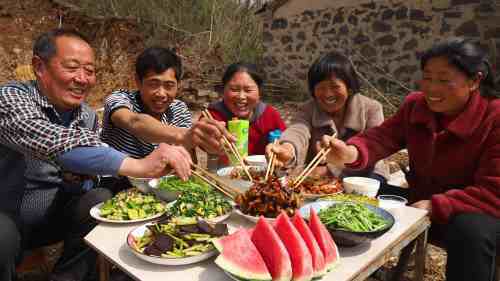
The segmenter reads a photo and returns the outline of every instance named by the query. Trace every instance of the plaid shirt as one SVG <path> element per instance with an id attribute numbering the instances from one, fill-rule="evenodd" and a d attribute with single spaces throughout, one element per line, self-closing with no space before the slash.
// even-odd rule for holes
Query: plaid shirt
<path id="1" fill-rule="evenodd" d="M 62 126 L 62 120 L 59 114 L 49 102 L 46 96 L 41 94 L 36 81 L 31 81 L 25 83 L 15 82 L 0 87 L 0 144 L 20 153 L 24 154 L 27 158 L 31 157 L 47 161 L 57 166 L 56 160 L 58 155 L 80 146 L 100 146 L 104 145 L 99 139 L 98 135 L 91 130 L 81 126 L 86 113 L 79 108 L 76 112 L 75 116 L 68 127 Z"/>

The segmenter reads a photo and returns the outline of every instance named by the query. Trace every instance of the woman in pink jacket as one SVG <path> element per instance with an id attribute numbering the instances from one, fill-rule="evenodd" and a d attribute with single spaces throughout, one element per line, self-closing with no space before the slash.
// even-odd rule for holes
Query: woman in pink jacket
<path id="1" fill-rule="evenodd" d="M 362 169 L 403 148 L 408 148 L 410 164 L 409 184 L 410 188 L 410 202 L 413 207 L 427 210 L 432 221 L 431 235 L 443 242 L 448 254 L 446 273 L 447 280 L 466 280 L 489 281 L 494 279 L 496 250 L 500 239 L 500 100 L 494 86 L 493 74 L 485 52 L 476 45 L 462 38 L 451 38 L 435 45 L 424 53 L 421 59 L 422 78 L 419 83 L 421 91 L 409 94 L 398 112 L 379 126 L 368 130 L 346 142 L 326 136 L 322 138 L 319 146 L 333 148 L 326 160 L 333 165 L 345 165 L 352 169 Z"/>

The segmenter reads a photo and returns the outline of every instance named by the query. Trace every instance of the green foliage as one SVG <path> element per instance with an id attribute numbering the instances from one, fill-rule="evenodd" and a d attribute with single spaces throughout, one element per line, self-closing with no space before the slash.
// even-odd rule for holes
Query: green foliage
<path id="1" fill-rule="evenodd" d="M 196 55 L 216 52 L 224 64 L 242 60 L 252 62 L 258 62 L 263 52 L 262 39 L 262 23 L 252 7 L 241 5 L 233 0 L 179 0 L 104 0 L 100 1 L 90 0 L 65 0 L 80 9 L 89 16 L 107 19 L 122 19 L 126 18 L 136 20 L 146 36 L 146 45 L 161 45 L 180 48 L 183 55 Z"/>

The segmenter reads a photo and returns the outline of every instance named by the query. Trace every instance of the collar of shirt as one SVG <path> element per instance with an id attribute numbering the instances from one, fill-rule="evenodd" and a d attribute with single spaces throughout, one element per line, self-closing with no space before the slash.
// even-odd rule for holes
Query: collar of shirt
<path id="1" fill-rule="evenodd" d="M 348 128 L 358 132 L 365 130 L 366 118 L 363 112 L 366 106 L 364 104 L 360 95 L 357 94 L 352 96 L 347 100 L 345 106 L 344 121 L 343 128 Z M 313 127 L 318 128 L 328 126 L 337 131 L 337 127 L 330 114 L 322 110 L 316 100 L 314 98 L 314 104 L 311 124 Z"/>
<path id="2" fill-rule="evenodd" d="M 69 122 L 65 122 L 64 118 L 61 115 L 56 109 L 49 101 L 47 97 L 48 96 L 43 95 L 36 80 L 32 81 L 32 82 L 34 86 L 29 88 L 31 93 L 29 93 L 33 95 L 33 100 L 42 108 L 47 111 L 49 111 L 56 116 L 61 123 L 61 124 L 66 123 L 72 124 L 71 123 L 71 121 L 75 120 L 79 120 L 83 118 L 82 113 L 81 106 L 73 110 L 73 118 L 69 118 Z"/>

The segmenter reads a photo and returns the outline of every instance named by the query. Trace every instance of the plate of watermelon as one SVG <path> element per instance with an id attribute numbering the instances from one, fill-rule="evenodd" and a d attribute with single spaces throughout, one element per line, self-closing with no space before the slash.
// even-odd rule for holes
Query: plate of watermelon
<path id="1" fill-rule="evenodd" d="M 272 224 L 261 216 L 254 228 L 250 229 L 241 228 L 229 235 L 213 240 L 214 245 L 220 253 L 215 262 L 232 280 L 292 280 L 311 280 L 311 278 L 319 278 L 335 267 L 339 261 L 338 249 L 327 230 L 313 211 L 312 219 L 308 225 L 298 213 L 291 219 L 284 213 L 280 214 Z M 241 256 L 243 252 L 247 254 Z"/>

